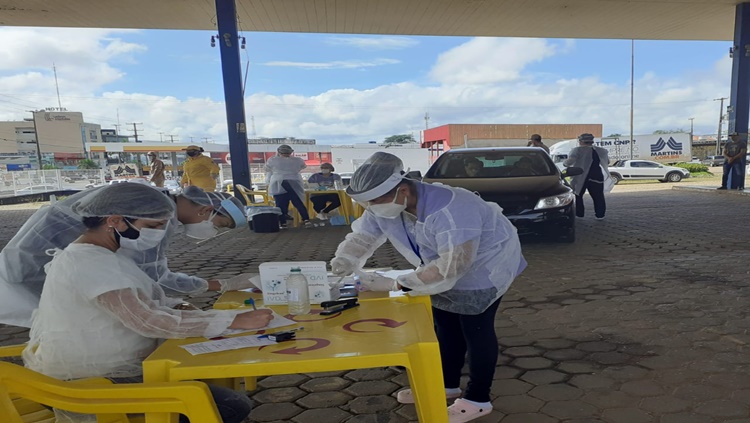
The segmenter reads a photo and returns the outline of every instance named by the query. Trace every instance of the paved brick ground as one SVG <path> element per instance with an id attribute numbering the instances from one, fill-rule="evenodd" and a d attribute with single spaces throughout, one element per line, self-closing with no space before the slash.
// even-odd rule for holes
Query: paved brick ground
<path id="1" fill-rule="evenodd" d="M 506 296 L 495 321 L 502 352 L 493 389 L 494 412 L 477 423 L 618 422 L 702 423 L 707 422 L 750 422 L 750 334 L 748 265 L 750 261 L 746 212 L 750 196 L 679 190 L 619 191 L 609 196 L 606 221 L 594 221 L 591 215 L 578 221 L 578 241 L 573 245 L 524 240 L 524 251 L 530 265 Z M 249 393 L 257 404 L 250 420 L 260 422 L 333 423 L 395 423 L 417 421 L 414 407 L 397 404 L 394 393 L 408 383 L 405 373 L 393 367 L 333 373 L 268 377 L 259 381 L 259 390 Z M 245 233 L 218 239 L 198 246 L 174 245 L 172 268 L 208 277 L 255 271 L 260 263 L 271 260 L 314 259 L 328 260 L 349 228 L 329 227 L 270 234 Z M 4 244 L 32 211 L 0 209 L 0 244 Z M 390 248 L 382 247 L 370 261 L 373 266 L 405 266 L 405 262 Z M 0 326 L 0 345 L 26 341 L 26 330 Z M 209 308 L 212 296 L 192 298 L 196 304 Z"/>

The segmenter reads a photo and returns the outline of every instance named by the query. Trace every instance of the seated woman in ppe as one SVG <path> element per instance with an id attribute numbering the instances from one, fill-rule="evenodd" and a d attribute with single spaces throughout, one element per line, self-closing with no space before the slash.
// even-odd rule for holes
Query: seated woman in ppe
<path id="1" fill-rule="evenodd" d="M 342 185 L 342 179 L 340 175 L 333 173 L 335 169 L 331 163 L 322 163 L 320 167 L 321 171 L 310 176 L 307 181 L 309 186 L 324 190 L 332 190 L 337 188 L 337 185 Z M 313 204 L 313 208 L 317 214 L 317 218 L 321 220 L 328 220 L 330 215 L 327 215 L 342 205 L 338 194 L 334 193 L 329 194 L 319 194 L 311 195 L 310 199 Z"/>
<path id="2" fill-rule="evenodd" d="M 71 211 L 71 205 L 89 196 L 95 196 L 106 187 L 99 187 L 77 193 L 51 205 L 42 207 L 30 217 L 0 253 L 0 323 L 26 327 L 30 327 L 31 313 L 37 307 L 45 279 L 44 266 L 52 260 L 47 250 L 65 248 L 86 230 L 81 218 Z M 251 278 L 254 274 L 245 274 L 222 280 L 208 280 L 172 271 L 168 268 L 167 248 L 175 233 L 181 232 L 190 237 L 198 239 L 208 238 L 216 234 L 218 228 L 247 228 L 242 205 L 238 200 L 226 194 L 208 193 L 197 187 L 189 186 L 178 196 L 169 196 L 154 188 L 149 188 L 175 203 L 177 211 L 167 226 L 167 236 L 147 250 L 134 250 L 125 245 L 117 252 L 133 259 L 139 267 L 171 294 L 182 295 L 198 294 L 210 290 L 225 290 L 252 288 Z"/>
<path id="3" fill-rule="evenodd" d="M 305 196 L 303 181 L 300 171 L 306 167 L 305 161 L 298 157 L 291 156 L 293 149 L 288 145 L 282 144 L 277 149 L 278 155 L 269 158 L 265 166 L 266 174 L 266 180 L 268 183 L 268 193 L 274 197 L 274 201 L 281 211 L 280 225 L 286 228 L 286 223 L 290 201 L 301 215 L 305 228 L 312 228 L 313 224 L 309 220 L 309 215 L 304 202 Z"/>
<path id="4" fill-rule="evenodd" d="M 502 296 L 516 277 L 526 267 L 516 230 L 503 214 L 498 204 L 485 202 L 475 194 L 463 189 L 422 183 L 403 178 L 403 164 L 399 158 L 391 154 L 379 152 L 372 156 L 354 172 L 347 193 L 366 208 L 364 215 L 352 224 L 352 231 L 338 247 L 331 264 L 334 274 L 345 275 L 355 272 L 361 276 L 363 285 L 375 290 L 411 289 L 410 295 L 431 295 L 436 333 L 439 343 L 447 398 L 461 397 L 460 379 L 467 352 L 470 371 L 469 381 L 465 395 L 448 408 L 450 423 L 471 421 L 491 412 L 490 392 L 498 354 L 498 346 L 494 326 L 494 318 Z M 360 271 L 365 262 L 387 239 L 417 270 L 393 280 L 380 276 L 370 276 Z M 415 402 L 409 389 L 399 392 L 397 399 L 403 403 Z"/>
<path id="5" fill-rule="evenodd" d="M 269 309 L 248 312 L 228 311 L 176 310 L 172 308 L 176 300 L 166 297 L 163 290 L 130 259 L 116 252 L 126 243 L 137 249 L 147 249 L 166 236 L 165 226 L 176 210 L 174 202 L 157 190 L 138 184 L 118 184 L 107 187 L 72 204 L 72 212 L 81 217 L 88 230 L 63 250 L 57 250 L 53 259 L 46 267 L 47 277 L 38 308 L 33 316 L 29 344 L 23 352 L 24 365 L 38 372 L 63 380 L 91 377 L 110 377 L 116 382 L 137 382 L 142 375 L 142 362 L 158 345 L 162 338 L 216 337 L 228 329 L 255 329 L 267 326 L 272 317 Z M 246 397 L 224 388 L 212 387 L 212 392 L 225 422 L 240 422 L 250 413 L 250 403 Z"/>

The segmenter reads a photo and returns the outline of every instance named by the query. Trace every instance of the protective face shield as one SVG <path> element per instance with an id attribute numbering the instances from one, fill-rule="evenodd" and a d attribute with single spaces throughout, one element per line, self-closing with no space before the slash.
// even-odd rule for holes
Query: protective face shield
<path id="1" fill-rule="evenodd" d="M 367 209 L 371 212 L 377 217 L 389 219 L 394 219 L 398 217 L 405 210 L 407 206 L 407 200 L 408 196 L 404 195 L 404 200 L 403 204 L 396 203 L 398 196 L 398 191 L 390 203 L 380 204 L 375 204 L 369 205 Z"/>
<path id="2" fill-rule="evenodd" d="M 216 236 L 219 230 L 213 225 L 213 218 L 219 213 L 213 211 L 207 220 L 198 223 L 184 224 L 183 226 L 185 235 L 189 237 L 204 240 Z"/>
<path id="3" fill-rule="evenodd" d="M 120 232 L 115 230 L 119 237 L 119 241 L 120 247 L 133 250 L 143 251 L 158 247 L 166 235 L 166 229 L 142 228 L 138 230 L 130 221 L 126 220 L 125 221 L 129 227 L 126 231 Z"/>

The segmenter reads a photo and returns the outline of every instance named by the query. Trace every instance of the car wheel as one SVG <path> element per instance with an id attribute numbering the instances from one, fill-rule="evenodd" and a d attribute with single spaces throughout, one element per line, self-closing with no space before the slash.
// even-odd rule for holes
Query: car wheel
<path id="1" fill-rule="evenodd" d="M 618 184 L 623 179 L 619 174 L 615 173 L 611 173 L 610 175 L 613 179 L 615 182 L 615 184 Z"/>
<path id="2" fill-rule="evenodd" d="M 679 182 L 682 180 L 682 176 L 680 173 L 676 172 L 672 172 L 667 175 L 667 180 L 670 182 Z"/>

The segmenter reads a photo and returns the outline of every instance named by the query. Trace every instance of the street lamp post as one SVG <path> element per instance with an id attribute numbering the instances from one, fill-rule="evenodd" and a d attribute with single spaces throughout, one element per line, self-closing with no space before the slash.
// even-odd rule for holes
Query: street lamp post
<path id="1" fill-rule="evenodd" d="M 688 119 L 691 123 L 690 130 L 690 140 L 691 150 L 692 152 L 692 148 L 694 133 L 694 128 L 693 124 L 694 118 L 692 117 Z"/>

